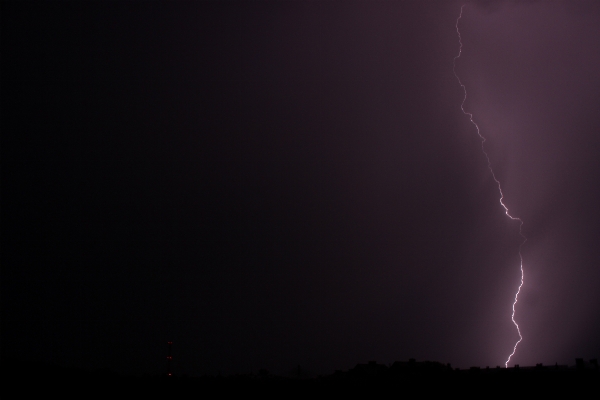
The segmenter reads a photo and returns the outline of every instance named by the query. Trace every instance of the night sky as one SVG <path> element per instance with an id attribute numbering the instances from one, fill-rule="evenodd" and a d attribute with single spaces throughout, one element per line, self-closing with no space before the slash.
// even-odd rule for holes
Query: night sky
<path id="1" fill-rule="evenodd" d="M 107 367 L 122 373 L 164 373 L 167 341 L 172 339 L 175 374 L 255 373 L 261 368 L 284 375 L 299 366 L 314 373 L 328 373 L 372 360 L 385 363 L 412 358 L 450 363 L 456 367 L 503 365 L 519 335 L 511 321 L 512 305 L 519 282 L 519 224 L 506 216 L 474 126 L 460 109 L 464 94 L 452 70 L 460 46 L 455 26 L 461 1 L 409 1 L 1 2 L 1 104 L 2 353 L 34 362 L 89 368 Z M 464 108 L 474 115 L 511 214 L 523 220 L 525 280 L 515 314 L 524 337 L 510 365 L 573 364 L 575 357 L 600 357 L 600 3 L 593 1 L 467 1 L 459 26 L 464 47 L 455 69 L 468 92 Z"/>

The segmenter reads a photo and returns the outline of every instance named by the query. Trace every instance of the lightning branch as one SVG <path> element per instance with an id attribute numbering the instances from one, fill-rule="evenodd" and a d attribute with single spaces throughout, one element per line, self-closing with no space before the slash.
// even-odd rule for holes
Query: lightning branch
<path id="1" fill-rule="evenodd" d="M 475 127 L 477 133 L 481 140 L 481 149 L 487 160 L 487 166 L 497 186 L 500 195 L 499 202 L 505 211 L 505 214 L 512 220 L 519 221 L 519 233 L 523 240 L 519 246 L 520 268 L 521 276 L 519 285 L 515 295 L 512 307 L 512 314 L 511 319 L 517 330 L 519 338 L 514 345 L 512 352 L 508 357 L 504 366 L 508 368 L 508 364 L 516 352 L 518 344 L 523 340 L 519 326 L 515 319 L 515 313 L 516 305 L 518 301 L 518 297 L 524 282 L 523 259 L 521 251 L 523 245 L 527 239 L 522 232 L 523 221 L 519 218 L 511 215 L 508 208 L 504 202 L 504 194 L 503 194 L 500 181 L 496 177 L 488 154 L 485 149 L 486 138 L 481 133 L 479 127 L 473 118 L 473 114 L 465 111 L 464 107 L 467 97 L 466 87 L 462 82 L 456 72 L 456 61 L 461 56 L 463 44 L 460 32 L 458 25 L 462 15 L 465 5 L 461 5 L 460 14 L 456 21 L 456 30 L 459 41 L 459 50 L 458 55 L 453 58 L 453 72 L 463 91 L 464 95 L 463 100 L 460 107 L 463 113 L 468 116 L 470 121 Z"/>

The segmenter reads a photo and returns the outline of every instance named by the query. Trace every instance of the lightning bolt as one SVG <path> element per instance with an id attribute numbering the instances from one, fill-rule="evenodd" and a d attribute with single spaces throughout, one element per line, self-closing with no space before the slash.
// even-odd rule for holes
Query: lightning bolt
<path id="1" fill-rule="evenodd" d="M 508 357 L 505 363 L 505 367 L 508 368 L 508 364 L 510 360 L 514 355 L 519 344 L 523 339 L 518 324 L 515 319 L 515 310 L 519 294 L 524 282 L 523 259 L 521 251 L 522 247 L 527 240 L 525 236 L 522 232 L 523 222 L 520 218 L 512 216 L 504 202 L 504 194 L 503 194 L 500 181 L 496 177 L 488 154 L 485 149 L 484 143 L 486 142 L 486 138 L 481 133 L 479 127 L 473 118 L 473 114 L 465 111 L 464 107 L 467 97 L 466 87 L 461 81 L 456 71 L 456 61 L 461 56 L 463 44 L 458 25 L 463 13 L 465 5 L 461 5 L 460 14 L 456 21 L 456 29 L 459 41 L 459 50 L 458 55 L 453 58 L 453 72 L 463 90 L 464 94 L 463 100 L 460 107 L 463 113 L 468 116 L 471 123 L 475 126 L 477 133 L 481 140 L 481 149 L 487 160 L 487 166 L 493 178 L 497 185 L 500 196 L 499 203 L 504 209 L 507 216 L 511 219 L 519 222 L 519 234 L 523 239 L 519 247 L 520 266 L 521 276 L 520 283 L 517 290 L 512 307 L 512 314 L 511 319 L 517 330 L 519 337 L 518 341 L 514 345 L 512 353 Z"/>

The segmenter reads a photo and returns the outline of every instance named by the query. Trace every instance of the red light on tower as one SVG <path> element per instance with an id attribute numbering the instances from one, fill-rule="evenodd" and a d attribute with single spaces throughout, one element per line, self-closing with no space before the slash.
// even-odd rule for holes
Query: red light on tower
<path id="1" fill-rule="evenodd" d="M 171 368 L 172 354 L 171 352 L 172 348 L 172 341 L 169 341 L 167 342 L 168 346 L 167 365 L 167 376 L 172 376 Z"/>

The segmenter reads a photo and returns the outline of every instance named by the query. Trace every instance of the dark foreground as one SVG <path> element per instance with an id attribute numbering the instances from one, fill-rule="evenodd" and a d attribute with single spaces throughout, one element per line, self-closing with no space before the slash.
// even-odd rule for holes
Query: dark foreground
<path id="1" fill-rule="evenodd" d="M 256 395 L 263 397 L 322 394 L 329 395 L 381 395 L 396 397 L 405 397 L 415 395 L 449 394 L 487 396 L 494 395 L 517 397 L 525 395 L 554 395 L 559 393 L 568 395 L 597 393 L 600 388 L 600 372 L 596 359 L 588 362 L 578 359 L 575 366 L 546 366 L 539 364 L 533 367 L 452 369 L 449 365 L 433 362 L 398 362 L 388 366 L 376 363 L 360 364 L 348 371 L 337 371 L 331 375 L 308 378 L 296 377 L 283 377 L 270 374 L 263 370 L 257 374 L 191 377 L 185 376 L 121 376 L 109 370 L 87 371 L 54 366 L 47 366 L 30 369 L 3 361 L 4 380 L 2 395 L 14 393 L 16 388 L 21 393 L 32 392 L 57 393 L 68 397 L 99 393 L 117 393 L 150 397 L 175 395 L 199 397 L 205 396 Z"/>

